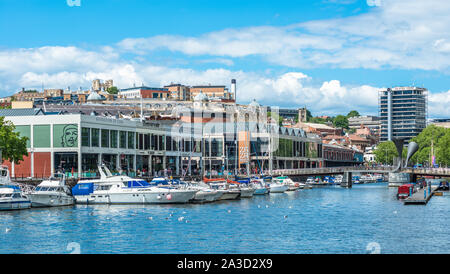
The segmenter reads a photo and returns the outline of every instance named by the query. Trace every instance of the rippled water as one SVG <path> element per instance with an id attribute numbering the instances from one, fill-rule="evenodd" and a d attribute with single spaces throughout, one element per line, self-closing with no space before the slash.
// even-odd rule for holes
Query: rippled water
<path id="1" fill-rule="evenodd" d="M 395 198 L 396 189 L 389 189 L 386 184 L 356 185 L 351 189 L 336 187 L 317 188 L 289 193 L 258 196 L 248 199 L 200 205 L 102 205 L 77 205 L 73 207 L 37 209 L 11 212 L 0 212 L 0 253 L 69 253 L 73 251 L 84 253 L 228 253 L 368 253 L 371 245 L 378 247 L 381 253 L 450 253 L 450 196 L 434 197 L 427 206 L 405 206 Z"/>

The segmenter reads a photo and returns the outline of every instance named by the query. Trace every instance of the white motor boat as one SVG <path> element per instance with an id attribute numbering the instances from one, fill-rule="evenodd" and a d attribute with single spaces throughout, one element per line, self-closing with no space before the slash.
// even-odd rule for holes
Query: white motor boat
<path id="1" fill-rule="evenodd" d="M 76 186 L 72 189 L 72 193 L 75 198 L 77 203 L 92 204 L 159 204 L 186 203 L 193 199 L 198 190 L 184 189 L 179 189 L 171 187 L 152 186 L 144 180 L 121 175 L 113 176 L 106 166 L 98 166 L 100 172 L 101 178 L 96 180 L 80 180 Z"/>
<path id="2" fill-rule="evenodd" d="M 343 175 L 336 175 L 334 181 L 334 182 L 336 185 L 340 185 L 341 184 L 343 179 Z"/>
<path id="3" fill-rule="evenodd" d="M 360 177 L 360 181 L 364 183 L 375 183 L 377 180 L 377 178 L 371 174 L 366 174 L 368 175 L 363 175 Z"/>
<path id="4" fill-rule="evenodd" d="M 222 193 L 222 195 L 219 200 L 234 200 L 240 198 L 241 192 L 241 190 L 237 188 L 235 189 L 230 189 L 229 184 L 224 180 L 222 181 L 217 181 L 211 182 L 208 184 L 212 187 L 210 188 L 217 190 L 217 191 Z"/>
<path id="5" fill-rule="evenodd" d="M 273 178 L 272 181 L 269 186 L 270 190 L 270 193 L 282 193 L 286 192 L 289 188 L 287 184 L 284 184 L 284 179 L 282 178 Z"/>
<path id="6" fill-rule="evenodd" d="M 264 195 L 269 193 L 269 189 L 266 186 L 264 179 L 262 179 L 252 178 L 250 184 L 254 190 L 254 194 L 252 195 Z"/>
<path id="7" fill-rule="evenodd" d="M 255 191 L 256 190 L 246 184 L 230 184 L 230 190 L 237 189 L 240 191 L 240 197 L 243 198 L 249 198 L 253 197 Z"/>
<path id="8" fill-rule="evenodd" d="M 6 166 L 0 166 L 0 211 L 5 210 L 12 210 L 27 209 L 31 208 L 31 202 L 27 196 L 23 193 L 19 185 L 15 184 L 10 180 L 9 171 Z"/>
<path id="9" fill-rule="evenodd" d="M 66 206 L 73 205 L 75 201 L 68 186 L 65 183 L 65 174 L 55 174 L 55 177 L 43 181 L 28 195 L 31 201 L 33 207 L 45 207 Z"/>
<path id="10" fill-rule="evenodd" d="M 194 197 L 193 202 L 199 203 L 212 202 L 219 200 L 223 194 L 224 193 L 213 189 L 208 185 L 202 182 L 192 182 L 189 184 L 189 188 L 192 189 L 198 190 Z"/>

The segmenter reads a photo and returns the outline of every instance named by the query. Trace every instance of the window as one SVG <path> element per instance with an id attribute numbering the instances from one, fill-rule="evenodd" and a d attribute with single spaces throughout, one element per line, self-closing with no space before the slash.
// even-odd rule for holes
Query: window
<path id="1" fill-rule="evenodd" d="M 101 130 L 93 128 L 91 131 L 92 136 L 91 137 L 91 146 L 94 147 L 99 147 L 99 133 L 100 135 L 99 131 Z"/>
<path id="2" fill-rule="evenodd" d="M 120 131 L 120 136 L 119 134 L 120 140 L 119 139 L 120 148 L 122 148 L 126 149 L 127 147 L 126 132 L 124 131 Z"/>
<path id="3" fill-rule="evenodd" d="M 113 148 L 117 148 L 118 144 L 117 138 L 118 136 L 118 132 L 115 130 L 111 130 L 110 133 L 110 147 Z"/>
<path id="4" fill-rule="evenodd" d="M 82 146 L 89 147 L 90 145 L 90 128 L 82 128 Z"/>
<path id="5" fill-rule="evenodd" d="M 134 140 L 135 142 L 134 137 L 134 132 L 128 132 L 128 149 L 135 149 Z"/>
<path id="6" fill-rule="evenodd" d="M 109 130 L 103 129 L 101 131 L 101 146 L 104 148 L 108 148 L 109 146 Z"/>

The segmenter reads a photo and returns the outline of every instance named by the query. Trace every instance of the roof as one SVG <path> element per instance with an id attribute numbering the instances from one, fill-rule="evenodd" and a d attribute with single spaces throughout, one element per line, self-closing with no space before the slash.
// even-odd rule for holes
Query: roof
<path id="1" fill-rule="evenodd" d="M 26 109 L 0 109 L 0 116 L 30 116 L 41 115 L 45 115 L 44 111 L 40 108 L 30 108 Z"/>
<path id="2" fill-rule="evenodd" d="M 141 86 L 139 87 L 134 87 L 130 88 L 120 89 L 120 92 L 134 90 L 145 90 L 162 91 L 168 91 L 168 89 L 166 88 L 149 87 L 145 86 Z"/>

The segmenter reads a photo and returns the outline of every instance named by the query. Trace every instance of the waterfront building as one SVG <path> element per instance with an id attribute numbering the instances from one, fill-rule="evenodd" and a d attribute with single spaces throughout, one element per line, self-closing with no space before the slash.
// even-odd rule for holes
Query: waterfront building
<path id="1" fill-rule="evenodd" d="M 426 127 L 428 90 L 424 88 L 412 87 L 396 87 L 391 89 L 383 90 L 379 92 L 379 113 L 381 125 L 380 141 L 385 141 L 392 140 L 392 138 L 405 138 L 406 143 L 412 138 L 416 136 Z"/>
<path id="2" fill-rule="evenodd" d="M 47 177 L 62 169 L 70 176 L 88 176 L 94 172 L 98 163 L 106 163 L 111 170 L 133 172 L 149 172 L 153 175 L 164 170 L 173 175 L 190 174 L 217 174 L 239 169 L 243 172 L 264 172 L 269 174 L 271 170 L 280 169 L 323 167 L 322 142 L 318 135 L 298 129 L 280 127 L 276 124 L 267 124 L 267 110 L 256 103 L 246 106 L 240 106 L 235 104 L 211 102 L 205 94 L 200 93 L 191 104 L 166 105 L 157 111 L 139 106 L 104 104 L 63 105 L 59 104 L 46 105 L 46 113 L 41 109 L 28 111 L 31 113 L 4 113 L 6 119 L 12 121 L 21 135 L 30 138 L 27 144 L 28 154 L 20 164 L 7 163 L 14 177 Z"/>
<path id="3" fill-rule="evenodd" d="M 6 119 L 16 124 L 16 129 L 21 135 L 29 138 L 27 144 L 28 154 L 21 163 L 17 165 L 9 162 L 4 163 L 10 167 L 12 176 L 21 177 L 48 177 L 59 170 L 70 172 L 71 176 L 82 176 L 89 177 L 90 172 L 96 172 L 97 163 L 106 163 L 112 171 L 124 170 L 129 172 L 142 171 L 149 171 L 172 170 L 173 174 L 180 171 L 181 156 L 199 155 L 199 153 L 189 151 L 189 146 L 185 149 L 180 151 L 176 142 L 182 142 L 184 137 L 176 134 L 165 124 L 157 122 L 128 119 L 117 119 L 113 117 L 101 117 L 94 115 L 73 114 L 55 115 L 35 115 L 31 116 L 7 116 Z"/>
<path id="4" fill-rule="evenodd" d="M 336 142 L 332 142 L 323 144 L 323 155 L 325 167 L 349 166 L 362 163 L 363 162 L 355 159 L 357 158 L 355 155 L 356 151 L 354 149 L 344 146 L 340 145 Z"/>

